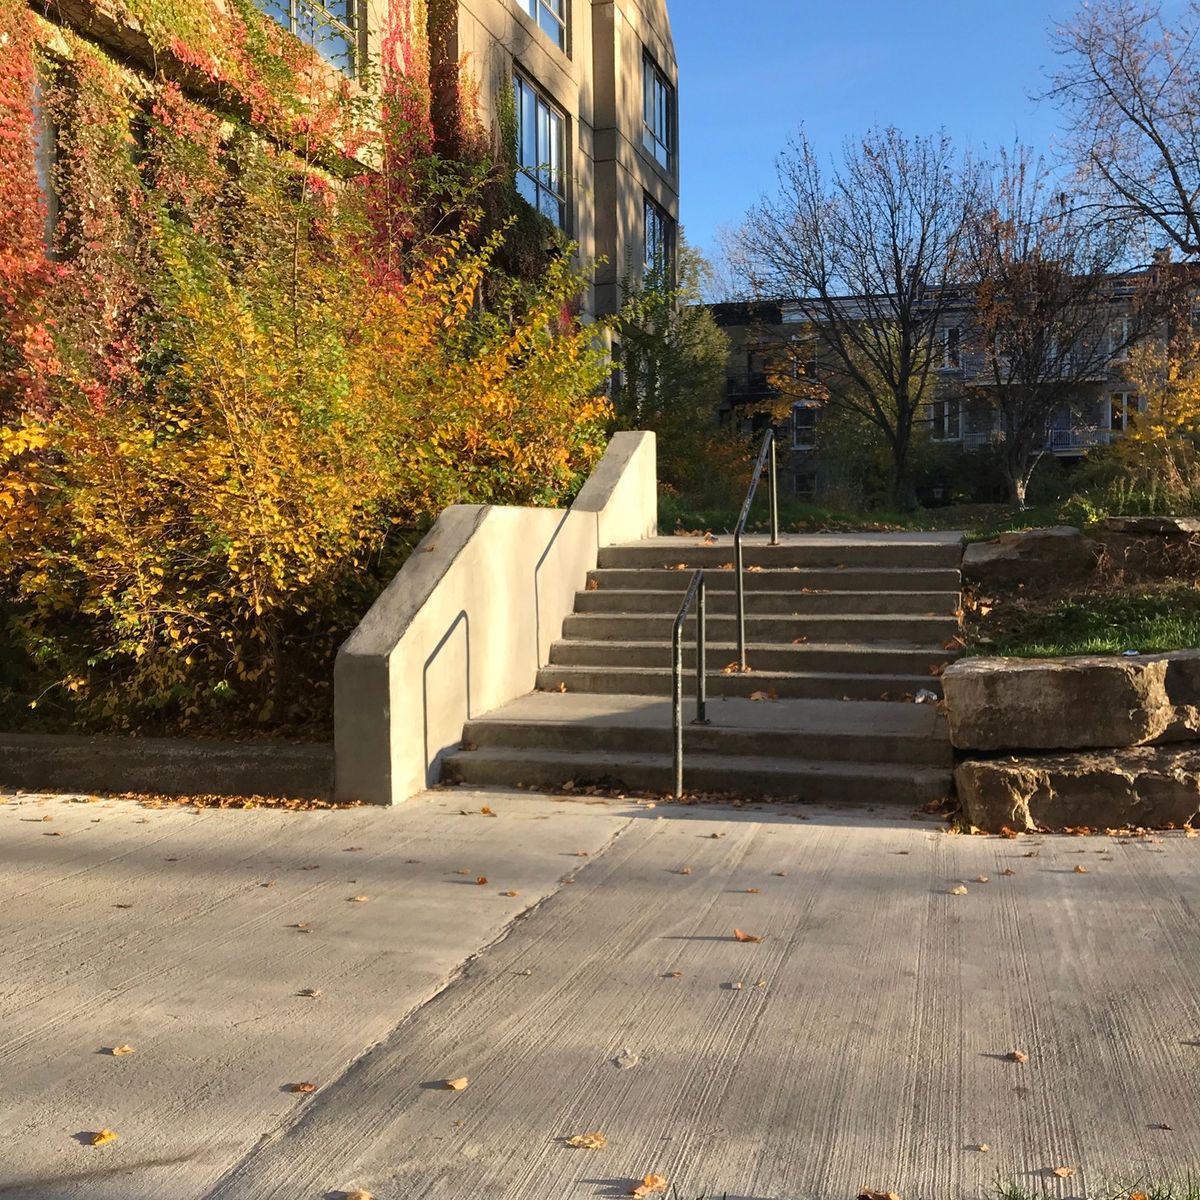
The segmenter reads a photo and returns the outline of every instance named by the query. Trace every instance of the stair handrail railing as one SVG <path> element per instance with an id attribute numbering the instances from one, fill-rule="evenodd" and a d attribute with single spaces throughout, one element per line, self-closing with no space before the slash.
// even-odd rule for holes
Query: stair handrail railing
<path id="1" fill-rule="evenodd" d="M 745 626 L 745 575 L 742 539 L 764 467 L 769 462 L 769 496 L 771 539 L 770 545 L 779 546 L 779 536 L 776 441 L 773 429 L 768 429 L 765 433 L 746 497 L 734 531 L 738 670 L 744 673 L 747 669 Z"/>
<path id="2" fill-rule="evenodd" d="M 693 576 L 675 620 L 672 635 L 672 663 L 673 781 L 674 799 L 681 800 L 683 793 L 683 629 L 693 603 L 697 606 L 696 635 L 696 716 L 692 724 L 709 725 L 706 713 L 707 692 L 706 681 L 706 641 L 707 637 L 705 572 L 697 569 Z"/>

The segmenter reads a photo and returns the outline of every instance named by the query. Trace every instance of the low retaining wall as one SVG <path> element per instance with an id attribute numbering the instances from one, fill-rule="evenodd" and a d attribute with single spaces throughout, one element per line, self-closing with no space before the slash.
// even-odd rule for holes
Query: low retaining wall
<path id="1" fill-rule="evenodd" d="M 30 791 L 93 793 L 108 792 L 136 792 L 175 795 L 269 796 L 299 799 L 331 799 L 333 788 L 333 752 L 330 744 L 234 743 L 214 740 L 68 736 L 0 733 L 0 781 L 5 786 Z"/>
<path id="2" fill-rule="evenodd" d="M 653 535 L 657 519 L 656 449 L 653 433 L 619 433 L 570 510 L 457 505 L 446 510 L 338 653 L 335 669 L 335 793 L 337 800 L 395 804 L 438 782 L 441 759 L 459 745 L 466 721 L 533 690 L 537 676 L 602 547 Z"/>
<path id="3" fill-rule="evenodd" d="M 990 832 L 1071 826 L 1185 825 L 1200 813 L 1200 650 L 1173 653 L 1124 657 L 1090 656 L 1051 659 L 975 658 L 954 663 L 942 676 L 952 742 L 962 758 L 955 772 L 956 787 L 967 821 Z"/>

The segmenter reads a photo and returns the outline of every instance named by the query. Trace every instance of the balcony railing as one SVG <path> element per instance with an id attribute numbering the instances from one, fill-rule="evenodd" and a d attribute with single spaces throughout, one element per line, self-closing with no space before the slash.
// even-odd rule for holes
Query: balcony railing
<path id="1" fill-rule="evenodd" d="M 1108 428 L 1087 426 L 1047 429 L 1045 440 L 1039 448 L 1046 451 L 1055 452 L 1092 448 L 1111 444 L 1121 433 Z M 960 440 L 964 449 L 977 449 L 1004 442 L 1005 434 L 1000 430 L 965 432 Z"/>

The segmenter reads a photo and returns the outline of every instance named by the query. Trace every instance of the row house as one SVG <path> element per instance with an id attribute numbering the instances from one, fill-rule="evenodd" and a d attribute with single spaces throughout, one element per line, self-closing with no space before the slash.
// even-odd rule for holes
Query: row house
<path id="1" fill-rule="evenodd" d="M 1070 344 L 1008 347 L 984 337 L 969 289 L 940 303 L 935 326 L 929 400 L 918 413 L 914 433 L 947 450 L 967 453 L 998 445 L 1005 439 L 1005 422 L 997 396 L 1022 376 L 1021 364 L 1012 365 L 1017 355 L 1033 356 L 1041 366 L 1041 378 L 1032 367 L 1023 375 L 1062 394 L 1049 408 L 1040 450 L 1063 460 L 1075 460 L 1121 436 L 1146 406 L 1126 376 L 1130 350 L 1145 333 L 1134 314 L 1135 277 L 1115 278 L 1069 339 Z M 782 476 L 796 495 L 809 499 L 842 482 L 822 452 L 820 387 L 836 378 L 835 366 L 802 307 L 792 300 L 716 303 L 710 309 L 730 340 L 726 395 L 718 415 L 720 422 L 753 433 L 774 425 L 780 437 Z"/>

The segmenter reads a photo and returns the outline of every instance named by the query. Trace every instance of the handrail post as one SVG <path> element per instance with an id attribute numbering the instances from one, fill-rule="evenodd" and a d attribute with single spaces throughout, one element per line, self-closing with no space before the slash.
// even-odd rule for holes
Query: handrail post
<path id="1" fill-rule="evenodd" d="M 745 629 L 745 609 L 743 548 L 740 529 L 734 536 L 735 554 L 736 599 L 736 627 L 739 670 L 744 673 L 747 667 Z"/>
<path id="2" fill-rule="evenodd" d="M 772 430 L 771 432 L 769 467 L 769 492 L 771 535 L 771 546 L 779 546 L 779 530 L 776 439 Z"/>
<path id="3" fill-rule="evenodd" d="M 672 645 L 672 687 L 673 752 L 673 792 L 675 800 L 683 799 L 683 748 L 682 707 L 683 685 L 682 654 L 682 620 L 677 620 L 673 630 Z"/>
<path id="4" fill-rule="evenodd" d="M 706 642 L 707 638 L 706 625 L 706 585 L 704 577 L 701 573 L 698 592 L 697 625 L 697 710 L 694 724 L 708 724 L 706 713 L 707 692 L 706 677 Z"/>

